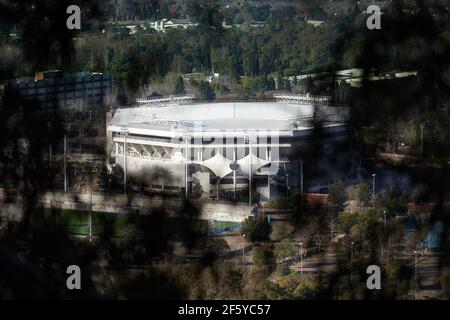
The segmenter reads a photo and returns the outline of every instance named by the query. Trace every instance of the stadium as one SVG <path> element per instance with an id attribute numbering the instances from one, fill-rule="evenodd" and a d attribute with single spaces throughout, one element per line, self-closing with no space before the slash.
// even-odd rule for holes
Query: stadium
<path id="1" fill-rule="evenodd" d="M 349 110 L 347 106 L 330 104 L 330 97 L 320 96 L 283 94 L 275 96 L 272 101 L 256 102 L 195 102 L 192 96 L 173 96 L 166 98 L 137 100 L 136 106 L 117 109 L 110 117 L 107 127 L 108 162 L 111 168 L 122 168 L 125 188 L 131 180 L 152 189 L 183 192 L 189 197 L 194 190 L 200 190 L 200 197 L 227 200 L 265 200 L 284 192 L 304 191 L 303 157 L 306 156 L 308 140 L 319 128 L 324 140 L 319 144 L 331 157 L 334 153 L 333 144 L 344 141 L 348 128 Z M 326 184 L 330 178 L 325 174 L 320 176 L 321 181 L 314 181 L 315 186 Z M 324 162 L 323 167 L 330 166 Z"/>

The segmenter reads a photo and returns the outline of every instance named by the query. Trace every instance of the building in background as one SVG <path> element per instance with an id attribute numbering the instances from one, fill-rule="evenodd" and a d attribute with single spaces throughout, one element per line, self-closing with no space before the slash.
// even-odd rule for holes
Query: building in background
<path id="1" fill-rule="evenodd" d="M 53 71 L 36 72 L 34 79 L 12 80 L 8 81 L 8 86 L 21 96 L 27 100 L 38 101 L 42 109 L 54 109 L 58 107 L 77 106 L 85 110 L 100 107 L 104 104 L 105 96 L 111 91 L 113 84 L 111 73 L 84 72 L 66 75 L 61 71 L 55 70 Z"/>

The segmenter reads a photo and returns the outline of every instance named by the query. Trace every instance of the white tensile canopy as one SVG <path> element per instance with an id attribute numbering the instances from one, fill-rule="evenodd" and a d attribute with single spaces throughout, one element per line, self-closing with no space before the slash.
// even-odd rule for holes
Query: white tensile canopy
<path id="1" fill-rule="evenodd" d="M 213 157 L 205 161 L 201 162 L 201 164 L 211 170 L 217 176 L 221 178 L 225 177 L 227 175 L 232 172 L 232 170 L 229 165 L 233 163 L 233 161 L 229 159 L 224 157 L 221 153 L 216 153 Z"/>
<path id="2" fill-rule="evenodd" d="M 241 172 L 248 176 L 250 171 L 250 166 L 251 168 L 252 174 L 259 169 L 269 163 L 269 161 L 260 158 L 256 156 L 252 153 L 250 153 L 250 154 L 236 162 L 239 164 L 240 170 Z"/>

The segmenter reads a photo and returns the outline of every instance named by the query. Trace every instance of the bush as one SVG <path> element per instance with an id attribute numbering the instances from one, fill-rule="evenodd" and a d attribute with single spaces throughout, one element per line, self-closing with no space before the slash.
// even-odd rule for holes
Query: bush
<path id="1" fill-rule="evenodd" d="M 266 241 L 270 240 L 270 235 L 272 231 L 272 227 L 267 221 L 260 219 L 251 219 L 247 218 L 242 222 L 241 229 L 241 234 L 246 236 L 247 240 L 253 243 L 260 241 Z"/>

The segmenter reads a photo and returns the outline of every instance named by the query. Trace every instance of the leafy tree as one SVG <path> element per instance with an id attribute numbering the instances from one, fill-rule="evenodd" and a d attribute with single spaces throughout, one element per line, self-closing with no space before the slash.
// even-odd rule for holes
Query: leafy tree
<path id="1" fill-rule="evenodd" d="M 314 208 L 312 208 L 307 199 L 304 195 L 295 195 L 290 202 L 290 207 L 291 209 L 289 213 L 289 219 L 291 224 L 294 228 L 299 229 L 306 224 L 307 224 L 311 217 L 314 213 Z"/>
<path id="2" fill-rule="evenodd" d="M 274 249 L 275 256 L 277 260 L 281 260 L 284 264 L 284 260 L 295 255 L 297 251 L 295 246 L 292 242 L 291 239 L 285 238 L 275 245 L 275 251 Z"/>
<path id="3" fill-rule="evenodd" d="M 347 234 L 349 234 L 354 225 L 356 225 L 358 221 L 358 213 L 344 213 L 339 216 L 338 224 L 338 228 L 340 232 Z"/>
<path id="4" fill-rule="evenodd" d="M 282 300 L 297 299 L 303 300 L 316 299 L 320 291 L 320 286 L 318 281 L 312 279 L 307 277 L 302 276 L 299 274 L 290 274 L 280 278 L 276 283 L 272 283 L 267 293 L 267 299 L 280 299 Z"/>
<path id="5" fill-rule="evenodd" d="M 391 186 L 388 191 L 381 195 L 379 202 L 378 200 L 378 205 L 385 208 L 389 213 L 399 214 L 400 213 L 406 213 L 407 209 L 406 205 L 409 200 L 409 196 L 404 190 L 399 190 L 393 186 Z"/>
<path id="6" fill-rule="evenodd" d="M 266 90 L 270 91 L 275 90 L 275 81 L 273 77 L 267 77 L 266 84 L 267 82 L 266 86 Z"/>
<path id="7" fill-rule="evenodd" d="M 166 19 L 170 18 L 169 6 L 167 1 L 164 0 L 162 4 L 161 5 L 160 13 L 160 17 L 164 19 L 164 18 Z"/>
<path id="8" fill-rule="evenodd" d="M 183 78 L 181 76 L 177 78 L 175 85 L 175 94 L 185 94 L 186 92 Z"/>
<path id="9" fill-rule="evenodd" d="M 275 257 L 273 252 L 270 248 L 258 246 L 253 249 L 252 254 L 252 258 L 253 262 L 257 268 L 264 270 L 266 272 L 270 273 L 273 271 L 276 264 Z"/>
<path id="10" fill-rule="evenodd" d="M 214 91 L 209 83 L 205 81 L 201 81 L 199 85 L 200 95 L 202 99 L 210 101 L 210 100 L 214 100 L 216 96 L 215 95 Z"/>
<path id="11" fill-rule="evenodd" d="M 272 231 L 272 225 L 265 220 L 259 219 L 253 219 L 247 218 L 242 222 L 241 227 L 241 234 L 246 236 L 246 239 L 253 243 L 255 242 L 266 241 L 270 240 L 270 235 Z"/>
<path id="12" fill-rule="evenodd" d="M 313 79 L 312 80 L 311 76 L 308 76 L 305 81 L 305 89 L 306 93 L 309 93 L 314 94 L 315 92 L 315 87 Z"/>
<path id="13" fill-rule="evenodd" d="M 372 190 L 370 186 L 366 183 L 361 183 L 356 186 L 356 193 L 357 201 L 358 201 L 365 206 L 367 206 L 371 203 L 372 199 Z"/>
<path id="14" fill-rule="evenodd" d="M 328 196 L 328 205 L 329 209 L 330 209 L 336 213 L 342 212 L 345 208 L 345 204 L 347 200 L 347 195 L 345 190 L 345 186 L 343 182 L 339 180 L 337 180 L 329 187 Z"/>
<path id="15" fill-rule="evenodd" d="M 214 262 L 221 256 L 229 251 L 229 247 L 227 241 L 222 238 L 205 238 L 200 240 L 200 248 L 202 249 L 203 253 L 201 261 L 204 265 L 210 265 Z"/>

